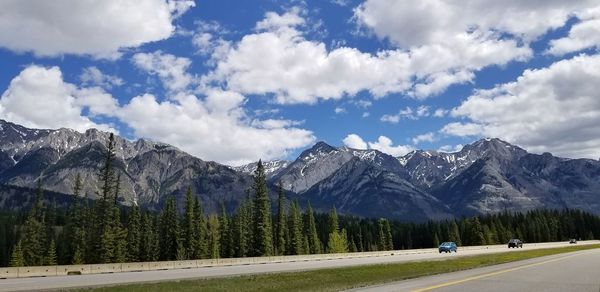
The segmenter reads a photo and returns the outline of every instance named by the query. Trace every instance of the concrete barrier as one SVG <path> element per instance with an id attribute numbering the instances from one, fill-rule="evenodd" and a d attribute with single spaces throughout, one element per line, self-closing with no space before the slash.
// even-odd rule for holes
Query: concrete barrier
<path id="1" fill-rule="evenodd" d="M 57 266 L 32 266 L 28 267 L 19 267 L 18 270 L 18 277 L 37 277 L 56 276 L 57 274 Z"/>
<path id="2" fill-rule="evenodd" d="M 10 268 L 6 267 L 8 268 L 0 268 L 0 279 L 5 278 L 17 278 L 18 276 L 18 268 Z"/>
<path id="3" fill-rule="evenodd" d="M 91 265 L 59 265 L 61 266 L 57 266 L 57 270 L 56 272 L 57 276 L 77 275 L 90 274 L 92 273 Z"/>
<path id="4" fill-rule="evenodd" d="M 112 263 L 110 264 L 94 264 L 90 265 L 90 269 L 92 274 L 109 273 L 114 273 L 121 272 L 121 268 L 122 264 L 120 263 Z"/>
<path id="5" fill-rule="evenodd" d="M 87 274 L 110 273 L 163 270 L 194 268 L 221 266 L 243 265 L 307 261 L 359 258 L 370 257 L 403 256 L 430 253 L 438 253 L 438 248 L 429 248 L 425 249 L 403 250 L 350 253 L 306 255 L 279 256 L 263 257 L 231 258 L 176 261 L 102 264 L 82 265 L 74 265 L 0 268 L 0 278 L 42 277 L 47 276 L 64 276 L 72 274 Z M 501 245 L 475 246 L 459 247 L 459 250 L 488 250 L 490 249 L 500 251 L 507 248 L 506 244 Z M 531 247 L 540 248 L 557 246 L 556 242 L 551 243 L 525 243 L 523 248 Z M 591 241 L 580 241 L 578 245 L 600 244 L 600 240 L 593 240 Z M 570 246 L 569 242 L 564 242 L 558 246 Z"/>
<path id="6" fill-rule="evenodd" d="M 138 263 L 123 263 L 121 266 L 121 271 L 119 272 L 133 272 L 146 271 L 150 270 L 150 263 L 146 262 L 142 262 Z"/>

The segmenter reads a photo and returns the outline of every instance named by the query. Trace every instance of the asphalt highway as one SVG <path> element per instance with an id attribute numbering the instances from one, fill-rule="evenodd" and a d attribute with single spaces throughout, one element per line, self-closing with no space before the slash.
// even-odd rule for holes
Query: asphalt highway
<path id="1" fill-rule="evenodd" d="M 536 291 L 555 292 L 583 291 L 600 292 L 600 249 L 595 249 L 544 257 L 481 268 L 414 279 L 361 289 L 352 290 L 365 292 L 384 291 L 407 291 L 422 292 L 426 291 L 447 292 L 464 292 L 475 291 L 504 292 L 508 291 L 531 292 Z"/>
<path id="2" fill-rule="evenodd" d="M 108 274 L 98 274 L 65 276 L 26 278 L 0 279 L 0 291 L 33 291 L 122 284 L 142 282 L 150 282 L 213 277 L 225 277 L 254 274 L 297 271 L 363 265 L 431 260 L 441 260 L 456 257 L 504 252 L 514 252 L 518 249 L 509 249 L 504 245 L 499 246 L 487 246 L 467 248 L 459 248 L 458 253 L 440 254 L 434 249 L 391 251 L 394 255 L 375 257 L 349 258 L 274 263 L 247 265 L 240 265 L 154 271 L 131 272 Z M 568 242 L 556 242 L 558 243 L 525 244 L 523 250 L 569 246 Z M 600 265 L 600 258 L 597 253 L 589 253 L 596 257 L 596 279 L 600 279 L 598 272 Z M 600 241 L 582 241 L 577 244 L 596 244 Z M 377 287 L 383 289 L 388 289 L 383 287 Z"/>

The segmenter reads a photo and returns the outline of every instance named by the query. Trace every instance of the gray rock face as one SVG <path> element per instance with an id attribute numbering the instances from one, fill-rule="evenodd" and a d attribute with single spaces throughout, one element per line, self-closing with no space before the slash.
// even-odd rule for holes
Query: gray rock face
<path id="1" fill-rule="evenodd" d="M 542 155 L 530 154 L 518 147 L 497 139 L 483 139 L 465 146 L 462 150 L 452 153 L 418 150 L 398 158 L 373 150 L 357 150 L 344 147 L 337 148 L 321 142 L 306 150 L 294 161 L 280 161 L 264 162 L 271 189 L 271 198 L 277 197 L 273 186 L 281 182 L 288 196 L 305 204 L 310 201 L 317 210 L 326 211 L 335 206 L 342 213 L 372 217 L 386 217 L 414 221 L 420 221 L 458 216 L 500 212 L 505 210 L 522 211 L 538 208 L 577 208 L 600 215 L 600 162 L 595 160 L 557 158 L 546 152 Z M 0 120 L 0 207 L 19 209 L 19 204 L 29 202 L 27 196 L 36 185 L 36 180 L 41 179 L 45 188 L 56 193 L 61 198 L 72 192 L 75 179 L 78 174 L 84 179 L 84 193 L 91 198 L 97 198 L 99 189 L 98 172 L 102 165 L 109 134 L 94 129 L 81 133 L 69 129 L 47 130 L 30 129 Z M 116 171 L 121 177 L 121 190 L 120 199 L 123 204 L 137 203 L 150 208 L 160 208 L 167 195 L 173 195 L 181 202 L 189 185 L 209 212 L 216 212 L 222 201 L 231 211 L 244 197 L 252 182 L 251 174 L 256 168 L 256 163 L 234 168 L 198 159 L 170 145 L 146 140 L 130 141 L 116 136 Z"/>
<path id="2" fill-rule="evenodd" d="M 353 214 L 370 217 L 385 217 L 410 221 L 424 221 L 430 219 L 443 219 L 453 217 L 447 207 L 436 198 L 427 193 L 422 191 L 415 187 L 395 172 L 387 170 L 379 165 L 354 157 L 331 176 L 318 183 L 304 193 L 301 197 L 306 201 L 310 201 L 316 209 L 324 212 L 335 206 L 340 213 Z"/>
<path id="3" fill-rule="evenodd" d="M 116 136 L 116 158 L 115 167 L 117 172 L 121 177 L 121 201 L 125 204 L 138 203 L 153 208 L 161 205 L 167 195 L 174 195 L 178 198 L 183 196 L 188 186 L 192 187 L 196 195 L 200 197 L 208 211 L 217 211 L 220 202 L 238 201 L 245 196 L 244 191 L 250 184 L 250 176 L 233 170 L 228 167 L 212 162 L 203 161 L 166 144 L 143 140 L 132 142 Z M 99 190 L 98 172 L 103 163 L 103 156 L 106 150 L 109 133 L 93 130 L 82 133 L 67 129 L 51 130 L 33 130 L 0 120 L 0 137 L 7 137 L 0 144 L 0 183 L 13 186 L 35 188 L 37 179 L 41 179 L 45 189 L 61 193 L 72 193 L 76 176 L 80 174 L 84 182 L 84 194 L 91 198 L 97 198 Z"/>
<path id="4" fill-rule="evenodd" d="M 273 176 L 271 180 L 281 182 L 285 190 L 300 194 L 304 192 L 319 182 L 331 175 L 354 157 L 351 153 L 333 147 L 323 142 L 319 142 L 311 148 L 303 152 L 296 160 L 280 171 L 277 175 Z"/>
<path id="5" fill-rule="evenodd" d="M 279 174 L 283 169 L 287 167 L 290 163 L 289 161 L 281 160 L 275 160 L 263 162 L 264 169 L 268 179 L 269 179 Z M 249 164 L 237 167 L 233 167 L 234 170 L 251 175 L 255 172 L 258 164 L 257 161 Z"/>

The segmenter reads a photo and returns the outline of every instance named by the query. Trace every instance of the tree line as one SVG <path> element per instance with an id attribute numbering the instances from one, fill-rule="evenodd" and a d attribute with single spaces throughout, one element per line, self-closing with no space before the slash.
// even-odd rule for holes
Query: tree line
<path id="1" fill-rule="evenodd" d="M 122 207 L 117 200 L 120 193 L 120 178 L 114 170 L 114 138 L 111 134 L 100 173 L 99 199 L 94 201 L 81 198 L 82 182 L 78 175 L 73 188 L 75 202 L 65 209 L 57 209 L 54 204 L 43 204 L 43 187 L 39 182 L 36 199 L 27 213 L 5 212 L 0 214 L 0 266 L 24 266 L 152 261 L 261 256 L 352 252 L 435 247 L 443 241 L 453 241 L 459 245 L 475 245 L 505 243 L 511 238 L 519 238 L 527 242 L 559 241 L 570 238 L 591 239 L 600 237 L 600 217 L 577 210 L 534 210 L 524 214 L 506 212 L 493 215 L 420 223 L 411 223 L 343 215 L 338 215 L 334 207 L 329 213 L 315 213 L 309 202 L 303 209 L 297 201 L 287 202 L 283 188 L 279 185 L 276 206 L 272 208 L 263 164 L 259 161 L 251 188 L 234 213 L 228 213 L 223 205 L 219 214 L 205 214 L 201 203 L 191 188 L 187 189 L 181 214 L 174 197 L 168 197 L 160 213 L 141 210 L 137 205 Z"/>

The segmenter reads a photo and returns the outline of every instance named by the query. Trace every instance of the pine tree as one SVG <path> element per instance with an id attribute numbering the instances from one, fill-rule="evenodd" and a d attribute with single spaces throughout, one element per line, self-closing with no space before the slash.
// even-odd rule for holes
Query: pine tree
<path id="1" fill-rule="evenodd" d="M 302 221 L 298 203 L 297 201 L 290 205 L 288 226 L 290 235 L 289 246 L 288 250 L 290 255 L 295 255 L 304 254 L 303 243 L 304 239 L 302 235 Z"/>
<path id="2" fill-rule="evenodd" d="M 318 236 L 314 215 L 310 202 L 308 202 L 306 212 L 306 233 L 308 237 L 309 245 L 309 250 L 306 252 L 312 254 L 317 254 L 322 253 L 322 247 L 321 242 Z"/>
<path id="3" fill-rule="evenodd" d="M 460 234 L 458 226 L 455 220 L 452 220 L 451 223 L 449 230 L 448 240 L 451 242 L 455 242 L 458 246 L 461 246 L 462 244 L 460 237 Z"/>
<path id="4" fill-rule="evenodd" d="M 387 249 L 387 242 L 386 235 L 384 231 L 384 221 L 385 221 L 382 217 L 378 222 L 378 235 L 379 233 L 378 240 L 378 250 L 383 251 Z"/>
<path id="5" fill-rule="evenodd" d="M 209 250 L 209 254 L 210 258 L 219 258 L 220 254 L 220 249 L 219 251 L 220 243 L 220 228 L 219 224 L 220 224 L 219 220 L 217 216 L 211 215 L 208 220 L 208 234 Z"/>
<path id="6" fill-rule="evenodd" d="M 394 250 L 393 238 L 392 236 L 391 229 L 390 225 L 389 220 L 386 219 L 384 223 L 384 230 L 386 237 L 386 250 Z"/>
<path id="7" fill-rule="evenodd" d="M 206 221 L 204 215 L 203 209 L 199 199 L 196 197 L 194 200 L 194 219 L 192 227 L 193 229 L 194 240 L 192 242 L 192 258 L 197 259 L 206 258 L 208 255 L 207 232 Z"/>
<path id="8" fill-rule="evenodd" d="M 191 185 L 187 190 L 186 194 L 185 203 L 185 212 L 182 226 L 183 236 L 182 240 L 183 248 L 185 248 L 188 259 L 194 259 L 198 258 L 197 254 L 195 249 L 197 245 L 196 240 L 198 240 L 196 232 L 198 231 L 195 225 L 196 221 L 196 217 L 194 211 L 194 204 L 195 202 L 193 197 Z"/>
<path id="9" fill-rule="evenodd" d="M 160 219 L 160 228 L 159 233 L 161 253 L 160 258 L 162 260 L 174 260 L 177 256 L 178 244 L 180 232 L 179 227 L 179 219 L 177 213 L 176 203 L 174 198 L 171 195 L 166 201 Z"/>
<path id="10" fill-rule="evenodd" d="M 439 238 L 437 233 L 434 234 L 433 243 L 433 247 L 438 247 L 440 244 Z"/>
<path id="11" fill-rule="evenodd" d="M 24 255 L 21 241 L 18 241 L 13 248 L 11 255 L 9 266 L 12 267 L 21 267 L 25 266 Z"/>
<path id="12" fill-rule="evenodd" d="M 473 245 L 484 245 L 485 243 L 485 239 L 482 226 L 480 222 L 478 217 L 475 217 L 471 220 L 470 225 L 469 234 L 470 244 Z"/>
<path id="13" fill-rule="evenodd" d="M 39 266 L 43 265 L 44 259 L 44 251 L 46 232 L 44 225 L 43 204 L 42 206 L 43 191 L 41 186 L 41 182 L 38 181 L 38 190 L 36 199 L 23 225 L 21 240 L 21 247 L 23 251 L 24 266 Z"/>
<path id="14" fill-rule="evenodd" d="M 333 208 L 329 215 L 328 221 L 329 223 L 329 236 L 327 248 L 329 253 L 343 253 L 348 252 L 348 244 L 346 231 L 345 229 L 339 230 L 339 222 L 336 210 L 337 209 Z"/>
<path id="15" fill-rule="evenodd" d="M 56 245 L 54 240 L 51 240 L 47 250 L 46 255 L 44 261 L 44 265 L 53 266 L 53 265 L 57 265 L 57 258 L 56 249 Z"/>
<path id="16" fill-rule="evenodd" d="M 141 228 L 141 216 L 139 207 L 135 203 L 131 208 L 131 209 L 127 231 L 127 260 L 130 262 L 135 262 L 140 261 L 140 257 L 141 253 L 140 247 L 142 239 Z"/>
<path id="17" fill-rule="evenodd" d="M 285 196 L 282 184 L 283 183 L 279 182 L 278 187 L 278 205 L 277 224 L 276 228 L 277 232 L 275 239 L 275 245 L 276 249 L 275 251 L 277 255 L 281 255 L 285 254 L 286 250 L 286 241 L 285 237 L 286 225 L 285 202 Z"/>
<path id="18" fill-rule="evenodd" d="M 254 179 L 253 190 L 255 195 L 254 206 L 254 238 L 253 245 L 254 255 L 259 256 L 269 256 L 273 255 L 273 251 L 271 213 L 270 203 L 267 186 L 265 173 L 262 161 L 259 160 L 256 171 L 254 173 Z"/>
<path id="19" fill-rule="evenodd" d="M 221 214 L 219 218 L 220 228 L 220 257 L 225 258 L 232 257 L 231 251 L 233 243 L 231 236 L 230 221 L 225 208 L 224 203 L 221 206 Z"/>
<path id="20" fill-rule="evenodd" d="M 158 244 L 158 236 L 156 231 L 155 224 L 153 217 L 149 213 L 145 213 L 142 217 L 141 228 L 141 232 L 140 253 L 141 251 L 140 259 L 143 261 L 154 261 L 158 260 L 160 252 Z"/>

